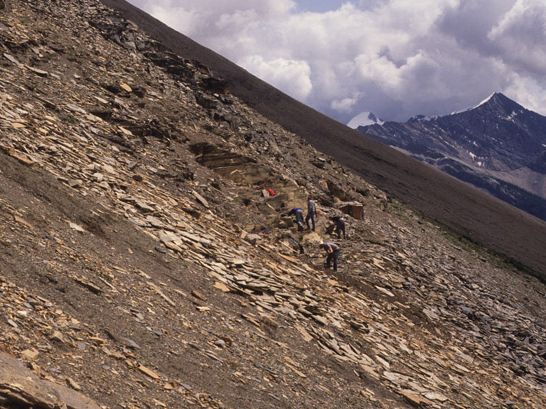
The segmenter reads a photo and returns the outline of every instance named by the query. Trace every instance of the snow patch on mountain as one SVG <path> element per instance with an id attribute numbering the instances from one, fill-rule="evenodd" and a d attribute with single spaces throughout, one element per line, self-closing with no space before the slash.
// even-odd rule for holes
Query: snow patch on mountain
<path id="1" fill-rule="evenodd" d="M 472 108 L 468 109 L 469 110 L 475 109 L 489 102 L 489 101 L 498 93 L 494 92 L 485 99 L 482 101 L 477 105 Z"/>
<path id="2" fill-rule="evenodd" d="M 373 124 L 383 125 L 385 121 L 383 121 L 374 114 L 370 112 L 363 112 L 351 119 L 347 125 L 349 128 L 356 129 L 362 126 L 375 125 Z"/>
<path id="3" fill-rule="evenodd" d="M 499 93 L 495 92 L 493 93 L 473 107 L 458 111 L 451 112 L 449 115 L 450 116 L 459 114 L 471 111 L 481 106 L 486 104 L 494 98 L 494 97 Z"/>

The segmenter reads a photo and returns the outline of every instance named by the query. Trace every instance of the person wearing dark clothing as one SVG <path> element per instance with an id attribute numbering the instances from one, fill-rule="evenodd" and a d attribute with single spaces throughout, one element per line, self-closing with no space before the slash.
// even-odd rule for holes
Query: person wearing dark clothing
<path id="1" fill-rule="evenodd" d="M 295 216 L 295 221 L 298 226 L 298 231 L 303 231 L 304 229 L 304 224 L 303 209 L 299 208 L 294 208 L 286 215 L 291 216 L 291 215 Z"/>
<path id="2" fill-rule="evenodd" d="M 341 234 L 343 234 L 343 239 L 346 239 L 346 227 L 345 220 L 341 217 L 336 217 L 332 220 L 334 221 L 335 229 L 334 233 L 337 235 L 338 239 L 341 239 Z"/>
<path id="3" fill-rule="evenodd" d="M 315 231 L 316 217 L 316 205 L 315 201 L 310 198 L 309 197 L 307 204 L 307 214 L 305 220 L 308 229 L 313 229 L 311 230 Z"/>
<path id="4" fill-rule="evenodd" d="M 327 268 L 329 269 L 333 262 L 333 272 L 337 271 L 338 262 L 341 254 L 341 249 L 337 244 L 329 242 L 325 242 L 320 245 L 326 251 L 327 257 L 325 263 Z"/>

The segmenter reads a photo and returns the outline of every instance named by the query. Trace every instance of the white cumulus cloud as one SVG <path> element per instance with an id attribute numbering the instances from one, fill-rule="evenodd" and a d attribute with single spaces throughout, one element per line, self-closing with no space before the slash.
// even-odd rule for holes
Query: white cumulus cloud
<path id="1" fill-rule="evenodd" d="M 282 89 L 297 99 L 304 101 L 312 91 L 311 70 L 308 64 L 304 61 L 289 60 L 281 58 L 277 58 L 270 60 L 266 60 L 260 56 L 256 55 L 246 57 L 238 62 L 244 68 L 278 88 Z"/>
<path id="2" fill-rule="evenodd" d="M 385 119 L 404 120 L 415 114 L 438 115 L 470 107 L 494 91 L 504 92 L 530 108 L 546 114 L 543 95 L 546 83 L 546 0 L 356 0 L 336 1 L 329 11 L 305 12 L 304 1 L 287 0 L 129 0 L 174 28 L 225 56 L 254 74 L 294 97 L 344 122 L 364 111 L 370 111 Z M 328 1 L 317 0 L 315 10 L 325 10 Z"/>
<path id="3" fill-rule="evenodd" d="M 546 1 L 540 0 L 518 0 L 512 9 L 506 13 L 499 23 L 489 32 L 488 37 L 499 50 L 507 61 L 523 69 L 543 75 L 546 71 Z"/>

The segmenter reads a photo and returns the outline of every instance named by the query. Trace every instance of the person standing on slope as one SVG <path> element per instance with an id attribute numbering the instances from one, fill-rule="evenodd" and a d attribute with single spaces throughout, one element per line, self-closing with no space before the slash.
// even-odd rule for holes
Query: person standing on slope
<path id="1" fill-rule="evenodd" d="M 307 205 L 307 214 L 305 220 L 308 229 L 313 229 L 311 230 L 315 231 L 316 217 L 316 204 L 314 200 L 309 196 L 308 198 Z"/>
<path id="2" fill-rule="evenodd" d="M 324 242 L 319 246 L 326 251 L 327 257 L 325 263 L 328 270 L 333 262 L 333 271 L 336 272 L 337 270 L 338 263 L 341 253 L 341 249 L 337 244 L 330 242 Z"/>

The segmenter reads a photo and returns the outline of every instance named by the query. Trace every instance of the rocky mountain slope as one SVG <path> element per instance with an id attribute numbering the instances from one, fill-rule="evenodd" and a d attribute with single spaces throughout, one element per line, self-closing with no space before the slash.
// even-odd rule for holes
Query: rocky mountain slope
<path id="1" fill-rule="evenodd" d="M 198 61 L 186 60 L 168 50 L 123 17 L 95 0 L 28 1 L 17 1 L 0 11 L 0 350 L 0 408 L 156 408 L 409 408 L 544 407 L 546 341 L 544 335 L 545 285 L 466 240 L 460 239 L 414 212 L 260 114 L 225 89 L 225 82 Z M 339 242 L 343 248 L 342 268 L 337 274 L 324 270 L 317 243 L 327 236 L 328 216 L 339 214 L 344 202 L 357 200 L 365 205 L 366 220 L 349 219 L 349 239 Z M 280 213 L 289 207 L 303 204 L 309 193 L 318 199 L 320 214 L 317 233 L 301 233 Z M 263 188 L 275 188 L 277 197 L 264 198 Z"/>
<path id="2" fill-rule="evenodd" d="M 200 61 L 226 80 L 226 89 L 265 117 L 302 137 L 317 149 L 328 154 L 339 163 L 385 190 L 388 195 L 409 204 L 427 217 L 437 221 L 470 240 L 482 244 L 527 268 L 535 274 L 546 278 L 546 225 L 535 218 L 459 181 L 383 144 L 366 137 L 298 102 L 257 78 L 228 60 L 175 31 L 123 0 L 100 0 L 135 23 L 150 36 L 173 52 L 188 58 Z"/>
<path id="3" fill-rule="evenodd" d="M 383 143 L 402 149 L 417 158 L 433 165 L 451 175 L 470 183 L 519 208 L 546 221 L 546 117 L 528 110 L 500 93 L 495 93 L 477 106 L 468 110 L 440 117 L 430 118 L 419 116 L 411 119 L 405 123 L 388 122 L 363 126 L 357 129 Z"/>

